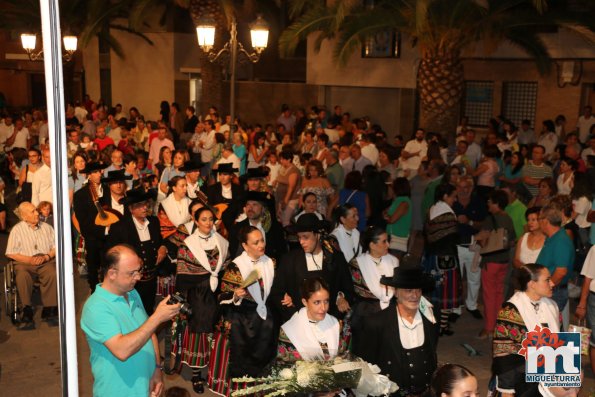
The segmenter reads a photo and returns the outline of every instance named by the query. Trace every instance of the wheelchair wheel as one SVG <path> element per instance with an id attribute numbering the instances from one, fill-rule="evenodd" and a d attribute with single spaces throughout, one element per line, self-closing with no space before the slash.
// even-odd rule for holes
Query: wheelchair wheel
<path id="1" fill-rule="evenodd" d="M 4 287 L 5 309 L 7 315 L 11 320 L 14 325 L 18 324 L 19 315 L 18 296 L 16 286 L 14 279 L 14 268 L 12 263 L 8 263 L 5 267 L 4 272 Z"/>

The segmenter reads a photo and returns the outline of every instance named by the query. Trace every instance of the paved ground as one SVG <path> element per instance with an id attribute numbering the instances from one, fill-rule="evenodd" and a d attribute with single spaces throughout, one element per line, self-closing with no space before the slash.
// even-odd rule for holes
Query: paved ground
<path id="1" fill-rule="evenodd" d="M 59 353 L 59 340 L 58 327 L 50 328 L 47 324 L 40 321 L 40 312 L 36 313 L 37 329 L 30 331 L 17 331 L 2 309 L 0 320 L 0 396 L 32 397 L 41 395 L 53 397 L 61 395 L 61 385 Z M 479 381 L 481 395 L 486 395 L 487 385 L 490 376 L 491 354 L 491 345 L 489 340 L 479 340 L 475 338 L 481 328 L 481 321 L 475 320 L 465 311 L 454 325 L 455 335 L 442 337 L 439 342 L 438 357 L 440 363 L 457 363 L 465 365 L 475 373 Z M 82 331 L 78 327 L 77 334 L 79 382 L 79 397 L 92 397 L 92 378 L 89 362 L 89 350 Z M 88 287 L 85 280 L 75 275 L 75 287 L 77 318 L 80 318 L 80 312 L 85 300 L 88 296 Z M 178 385 L 191 390 L 189 370 L 186 368 L 182 375 L 166 376 L 166 386 Z M 590 370 L 586 369 L 586 373 L 582 395 L 595 395 L 595 379 Z M 462 344 L 470 344 L 481 355 L 471 357 Z M 0 235 L 0 252 L 4 252 L 6 244 L 6 235 Z M 1 296 L 2 308 L 4 304 L 4 297 Z M 583 363 L 583 367 L 588 368 L 587 363 Z M 204 394 L 210 397 L 211 393 Z"/>

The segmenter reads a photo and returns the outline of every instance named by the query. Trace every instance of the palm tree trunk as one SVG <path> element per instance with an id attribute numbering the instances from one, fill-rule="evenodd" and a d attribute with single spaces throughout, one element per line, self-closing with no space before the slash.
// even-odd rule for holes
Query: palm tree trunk
<path id="1" fill-rule="evenodd" d="M 433 53 L 427 51 L 423 56 L 417 73 L 417 86 L 420 98 L 420 126 L 430 132 L 438 132 L 450 140 L 454 140 L 454 136 L 458 120 L 460 101 L 462 97 L 464 82 L 463 66 L 459 54 L 455 52 L 438 51 Z"/>

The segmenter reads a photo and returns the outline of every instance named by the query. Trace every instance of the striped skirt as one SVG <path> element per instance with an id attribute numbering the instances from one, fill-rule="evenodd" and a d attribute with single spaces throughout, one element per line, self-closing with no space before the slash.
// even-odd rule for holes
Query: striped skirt
<path id="1" fill-rule="evenodd" d="M 455 261 L 452 268 L 445 269 L 438 265 L 444 259 L 435 255 L 425 255 L 422 262 L 425 272 L 431 275 L 435 281 L 435 288 L 431 295 L 431 302 L 442 310 L 459 308 L 463 305 L 462 288 L 462 283 L 458 260 L 456 256 L 448 258 Z"/>
<path id="2" fill-rule="evenodd" d="M 204 368 L 209 364 L 210 346 L 210 339 L 212 338 L 212 334 L 206 333 L 193 333 L 186 324 L 182 332 L 181 338 L 174 334 L 172 337 L 172 355 L 175 362 L 175 355 L 180 353 L 180 362 L 185 364 L 193 368 Z M 179 345 L 181 340 L 181 347 Z M 174 322 L 174 327 L 176 326 Z"/>
<path id="3" fill-rule="evenodd" d="M 231 381 L 229 371 L 230 342 L 228 337 L 223 332 L 215 332 L 213 339 L 212 350 L 211 348 L 207 381 L 209 389 L 216 394 L 224 396 L 228 396 L 232 393 Z"/>

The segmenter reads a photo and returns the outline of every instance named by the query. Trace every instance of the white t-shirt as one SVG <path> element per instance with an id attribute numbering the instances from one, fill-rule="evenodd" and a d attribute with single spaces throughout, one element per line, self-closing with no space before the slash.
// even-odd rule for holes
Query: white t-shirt
<path id="1" fill-rule="evenodd" d="M 281 167 L 280 163 L 272 164 L 269 162 L 267 162 L 266 165 L 269 169 L 270 170 L 268 183 L 271 187 L 276 180 L 279 174 Z"/>
<path id="2" fill-rule="evenodd" d="M 586 228 L 590 227 L 591 223 L 587 221 L 587 217 L 590 210 L 592 206 L 591 202 L 584 196 L 572 201 L 573 205 L 573 209 L 576 214 L 575 222 L 579 228 Z"/>
<path id="3" fill-rule="evenodd" d="M 577 125 L 578 133 L 580 142 L 584 143 L 588 140 L 589 133 L 591 126 L 595 124 L 595 116 L 591 115 L 588 119 L 584 116 L 580 116 L 578 120 Z"/>
<path id="4" fill-rule="evenodd" d="M 369 144 L 365 146 L 361 147 L 362 155 L 370 160 L 373 165 L 376 165 L 378 161 L 379 152 L 375 145 L 373 144 Z"/>
<path id="5" fill-rule="evenodd" d="M 48 166 L 44 164 L 34 174 L 32 184 L 32 198 L 31 203 L 37 207 L 41 201 L 53 202 L 52 189 L 52 183 L 51 170 Z"/>
<path id="6" fill-rule="evenodd" d="M 584 262 L 583 267 L 581 271 L 581 275 L 585 276 L 591 279 L 589 291 L 595 293 L 595 245 L 592 246 L 587 255 Z"/>
<path id="7" fill-rule="evenodd" d="M 30 138 L 29 130 L 25 127 L 24 127 L 19 131 L 17 132 L 13 145 L 9 147 L 4 148 L 7 150 L 17 148 L 27 149 L 27 142 Z"/>
<path id="8" fill-rule="evenodd" d="M 329 143 L 331 143 L 331 144 L 339 141 L 339 139 L 340 139 L 338 130 L 326 128 L 327 129 L 324 129 L 325 134 L 329 137 Z"/>
<path id="9" fill-rule="evenodd" d="M 419 142 L 414 139 L 407 142 L 403 150 L 409 153 L 414 153 L 420 151 L 418 155 L 405 159 L 401 158 L 401 166 L 404 170 L 408 169 L 417 171 L 421 163 L 422 158 L 424 158 L 427 154 L 427 150 L 428 146 L 426 141 Z"/>
<path id="10" fill-rule="evenodd" d="M 7 139 L 7 138 L 11 136 L 14 130 L 14 124 L 9 125 L 11 126 L 6 126 L 3 122 L 1 125 L 0 123 L 0 152 L 4 152 L 4 146 Z"/>
<path id="11" fill-rule="evenodd" d="M 218 165 L 220 164 L 231 163 L 233 168 L 240 169 L 240 160 L 236 155 L 232 153 L 227 159 L 222 157 L 221 158 L 217 163 Z M 239 171 L 235 173 L 238 177 L 239 175 Z"/>
<path id="12" fill-rule="evenodd" d="M 113 140 L 116 147 L 118 146 L 119 142 L 122 138 L 121 133 L 121 128 L 119 127 L 115 127 L 117 128 L 112 128 L 107 135 L 109 137 Z"/>
<path id="13" fill-rule="evenodd" d="M 595 151 L 591 148 L 589 147 L 582 150 L 581 155 L 581 157 L 585 163 L 586 164 L 588 165 L 588 156 L 591 155 L 595 155 Z"/>

